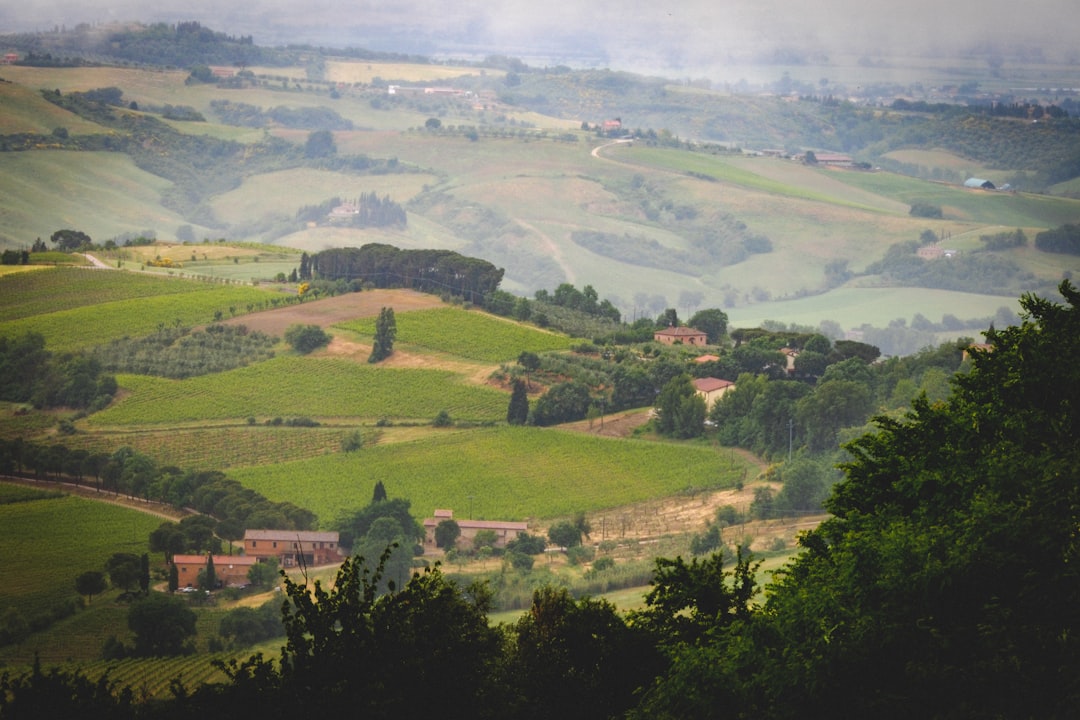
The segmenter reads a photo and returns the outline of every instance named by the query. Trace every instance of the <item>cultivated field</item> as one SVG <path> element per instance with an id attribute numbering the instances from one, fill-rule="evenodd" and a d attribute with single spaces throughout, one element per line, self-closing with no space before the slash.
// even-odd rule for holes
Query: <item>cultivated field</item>
<path id="1" fill-rule="evenodd" d="M 272 499 L 306 504 L 325 522 L 334 520 L 341 511 L 366 505 L 376 480 L 382 480 L 393 495 L 410 498 L 416 516 L 428 516 L 436 508 L 450 507 L 463 517 L 524 520 L 559 517 L 673 495 L 688 489 L 721 488 L 756 477 L 757 471 L 742 456 L 719 452 L 714 447 L 634 440 L 620 440 L 552 429 L 500 427 L 469 430 L 433 431 L 426 437 L 404 444 L 376 445 L 356 453 L 329 455 L 298 462 L 234 470 L 230 475 Z"/>
<path id="2" fill-rule="evenodd" d="M 147 537 L 161 522 L 160 518 L 128 509 L 71 496 L 0 503 L 0 545 L 8 555 L 4 565 L 12 573 L 5 583 L 0 598 L 4 608 L 14 607 L 27 618 L 69 596 L 68 588 L 74 588 L 75 577 L 84 571 L 100 569 L 114 552 L 128 552 L 140 555 L 147 551 Z M 62 584 L 66 591 L 58 595 L 53 588 Z M 162 562 L 159 555 L 154 561 Z"/>
<path id="3" fill-rule="evenodd" d="M 506 321 L 486 313 L 466 312 L 452 307 L 398 314 L 395 308 L 395 320 L 397 328 L 396 342 L 435 352 L 445 353 L 469 360 L 494 363 L 514 361 L 524 350 L 536 353 L 569 349 L 575 341 L 565 336 Z M 375 319 L 369 316 L 355 321 L 340 323 L 339 327 L 369 336 L 375 335 Z"/>

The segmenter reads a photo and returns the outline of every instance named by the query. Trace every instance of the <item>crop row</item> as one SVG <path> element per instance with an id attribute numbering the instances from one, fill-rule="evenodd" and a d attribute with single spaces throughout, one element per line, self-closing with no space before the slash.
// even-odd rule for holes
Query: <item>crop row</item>
<path id="1" fill-rule="evenodd" d="M 238 469 L 228 475 L 275 501 L 291 501 L 311 510 L 326 522 L 335 519 L 342 511 L 367 504 L 376 480 L 382 480 L 390 496 L 410 499 L 415 516 L 429 516 L 435 508 L 452 508 L 460 517 L 519 520 L 535 517 L 548 518 L 628 504 L 671 495 L 689 488 L 729 487 L 746 476 L 746 466 L 741 459 L 708 447 L 612 439 L 548 429 L 501 426 L 460 432 L 434 433 L 405 447 L 400 444 L 377 445 L 354 453 L 330 455 L 285 464 Z"/>
<path id="2" fill-rule="evenodd" d="M 568 349 L 573 342 L 570 338 L 510 322 L 488 315 L 457 308 L 439 308 L 397 314 L 395 318 L 397 330 L 396 340 L 400 342 L 483 362 L 506 362 L 515 360 L 522 351 L 541 352 Z M 375 335 L 375 318 L 367 318 L 340 324 L 342 328 L 367 335 Z"/>
<path id="3" fill-rule="evenodd" d="M 457 375 L 449 371 L 376 367 L 336 358 L 286 356 L 227 372 L 181 380 L 170 380 L 128 375 L 117 376 L 120 386 L 131 393 L 107 409 L 90 417 L 90 422 L 99 426 L 179 423 L 192 421 L 281 416 L 395 418 L 432 418 L 441 410 L 447 410 L 454 420 L 486 421 L 505 418 L 508 395 L 495 389 L 468 385 Z"/>
<path id="4" fill-rule="evenodd" d="M 0 335 L 12 337 L 31 331 L 43 334 L 49 351 L 68 351 L 81 349 L 122 337 L 148 335 L 160 327 L 189 326 L 211 323 L 219 312 L 224 317 L 231 316 L 230 307 L 237 313 L 243 313 L 247 306 L 267 299 L 268 291 L 242 286 L 209 286 L 198 284 L 198 292 L 154 296 L 99 303 L 0 323 Z M 188 283 L 172 281 L 179 287 Z"/>
<path id="5" fill-rule="evenodd" d="M 226 679 L 223 673 L 211 664 L 213 659 L 226 659 L 232 656 L 199 654 L 190 656 L 150 658 L 130 658 L 119 661 L 102 660 L 80 666 L 80 670 L 90 679 L 95 680 L 107 673 L 110 680 L 119 686 L 131 688 L 137 698 L 164 698 L 169 696 L 169 688 L 172 681 L 177 678 L 189 689 L 205 683 L 222 682 Z"/>
<path id="6" fill-rule="evenodd" d="M 203 291 L 213 286 L 196 282 L 177 282 L 161 277 L 123 272 L 101 272 L 83 268 L 55 267 L 32 272 L 0 276 L 0 320 L 5 321 L 109 302 Z"/>
<path id="7" fill-rule="evenodd" d="M 69 448 L 110 453 L 122 445 L 152 457 L 160 465 L 172 465 L 186 469 L 207 470 L 222 470 L 233 467 L 293 461 L 339 451 L 344 438 L 353 432 L 353 428 L 331 427 L 269 427 L 261 424 L 256 426 L 204 427 L 191 429 L 157 430 L 113 433 L 83 433 L 66 438 L 65 443 Z M 371 442 L 374 432 L 363 433 L 365 442 Z"/>
<path id="8" fill-rule="evenodd" d="M 26 618 L 64 598 L 74 595 L 74 579 L 80 572 L 102 568 L 106 560 L 115 552 L 145 552 L 149 533 L 160 524 L 160 519 L 137 511 L 69 496 L 0 506 L 0 546 L 6 550 L 4 565 L 7 576 L 3 591 L 4 605 L 18 607 Z"/>

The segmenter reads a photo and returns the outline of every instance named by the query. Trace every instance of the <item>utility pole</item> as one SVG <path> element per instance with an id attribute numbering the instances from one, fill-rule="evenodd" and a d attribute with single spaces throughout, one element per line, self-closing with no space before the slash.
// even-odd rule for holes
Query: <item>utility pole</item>
<path id="1" fill-rule="evenodd" d="M 788 461 L 790 462 L 792 457 L 793 439 L 793 418 L 789 417 L 789 444 Z"/>

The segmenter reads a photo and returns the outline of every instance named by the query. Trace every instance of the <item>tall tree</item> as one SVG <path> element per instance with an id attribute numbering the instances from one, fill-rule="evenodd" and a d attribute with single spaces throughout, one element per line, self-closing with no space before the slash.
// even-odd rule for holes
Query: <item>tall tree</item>
<path id="1" fill-rule="evenodd" d="M 127 621 L 129 628 L 135 633 L 135 655 L 143 657 L 181 655 L 194 651 L 189 642 L 196 633 L 196 615 L 181 598 L 159 593 L 152 593 L 148 596 L 137 600 L 128 611 Z"/>
<path id="2" fill-rule="evenodd" d="M 696 312 L 690 319 L 688 323 L 689 326 L 706 333 L 708 344 L 717 344 L 727 331 L 728 317 L 722 310 L 715 308 L 708 308 Z"/>
<path id="3" fill-rule="evenodd" d="M 375 336 L 371 354 L 368 359 L 368 363 L 377 363 L 388 357 L 393 351 L 393 345 L 396 335 L 396 323 L 393 309 L 389 307 L 383 307 L 375 323 Z"/>
<path id="4" fill-rule="evenodd" d="M 88 602 L 91 602 L 94 595 L 98 595 L 105 591 L 107 587 L 107 582 L 104 573 L 97 571 L 87 571 L 76 577 L 75 585 L 78 593 L 87 597 Z"/>
<path id="5" fill-rule="evenodd" d="M 513 387 L 507 413 L 507 422 L 511 425 L 523 425 L 528 421 L 529 405 L 525 384 L 519 378 L 513 381 Z"/>
<path id="6" fill-rule="evenodd" d="M 703 433 L 706 410 L 704 399 L 696 393 L 689 374 L 682 374 L 669 381 L 663 388 L 657 398 L 656 405 L 656 429 L 660 434 L 685 439 L 699 436 Z"/>

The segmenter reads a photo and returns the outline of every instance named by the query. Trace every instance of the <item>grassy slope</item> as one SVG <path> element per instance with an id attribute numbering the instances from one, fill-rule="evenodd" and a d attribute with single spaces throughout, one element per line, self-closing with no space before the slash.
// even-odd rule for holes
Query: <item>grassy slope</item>
<path id="1" fill-rule="evenodd" d="M 486 313 L 469 313 L 456 308 L 441 308 L 430 310 L 409 312 L 395 316 L 396 341 L 441 353 L 448 353 L 462 358 L 484 362 L 513 362 L 523 351 L 544 352 L 569 349 L 574 341 L 565 336 L 502 320 Z M 371 336 L 375 335 L 375 318 L 366 318 L 341 324 L 343 328 Z"/>
<path id="2" fill-rule="evenodd" d="M 689 487 L 727 487 L 744 477 L 744 466 L 736 458 L 733 462 L 708 446 L 611 439 L 551 429 L 502 427 L 464 431 L 441 431 L 404 445 L 377 445 L 355 453 L 330 455 L 303 461 L 232 470 L 230 476 L 276 500 L 298 502 L 318 513 L 324 525 L 350 509 L 357 509 L 368 503 L 375 480 L 382 480 L 392 496 L 409 498 L 416 517 L 428 517 L 435 508 L 454 508 L 461 514 L 493 519 L 551 518 L 671 495 Z"/>
<path id="3" fill-rule="evenodd" d="M 61 498 L 0 505 L 0 547 L 4 547 L 6 580 L 0 588 L 0 608 L 16 607 L 27 617 L 32 617 L 40 608 L 49 607 L 63 598 L 74 595 L 74 578 L 83 571 L 103 568 L 105 561 L 115 552 L 143 553 L 148 551 L 148 535 L 163 521 L 150 515 L 116 506 L 68 496 Z"/>
<path id="4" fill-rule="evenodd" d="M 3 198 L 3 212 L 0 216 L 0 235 L 9 238 L 8 246 L 29 247 L 37 237 L 48 239 L 54 231 L 64 228 L 80 229 L 98 242 L 123 233 L 157 230 L 170 236 L 186 220 L 160 205 L 160 193 L 170 185 L 168 181 L 138 169 L 129 157 L 115 153 L 47 150 L 3 154 L 4 172 L 0 174 L 0 194 Z"/>
<path id="5" fill-rule="evenodd" d="M 383 368 L 335 358 L 280 356 L 268 361 L 231 371 L 183 380 L 170 380 L 129 375 L 118 376 L 118 383 L 131 394 L 90 419 L 93 425 L 160 425 L 203 420 L 309 416 L 322 418 L 360 417 L 374 420 L 383 417 L 431 420 L 442 408 L 448 410 L 454 419 L 484 421 L 505 418 L 507 395 L 499 391 L 467 384 L 452 372 L 439 370 Z"/>
<path id="6" fill-rule="evenodd" d="M 217 311 L 229 317 L 228 307 L 244 308 L 246 304 L 264 301 L 271 295 L 268 291 L 238 286 L 218 287 L 188 280 L 195 292 L 185 292 L 176 296 L 162 295 L 104 303 L 100 305 L 79 307 L 30 318 L 23 318 L 0 323 L 0 334 L 11 336 L 20 335 L 28 331 L 38 332 L 45 337 L 47 348 L 52 351 L 77 350 L 121 337 L 146 335 L 156 330 L 159 325 L 171 326 L 175 325 L 188 326 L 211 323 Z"/>
<path id="7" fill-rule="evenodd" d="M 414 131 L 427 117 L 423 112 L 383 102 L 378 109 L 360 87 L 344 87 L 340 99 L 330 101 L 323 86 L 304 84 L 305 91 L 268 87 L 225 92 L 211 85 L 184 85 L 184 73 L 98 68 L 44 70 L 13 68 L 9 78 L 32 87 L 57 87 L 64 91 L 116 85 L 141 104 L 188 104 L 214 118 L 208 104 L 217 96 L 260 106 L 329 107 L 354 122 L 356 130 L 335 134 L 340 151 L 399 158 L 403 163 L 433 170 L 435 174 L 349 178 L 309 170 L 250 178 L 242 187 L 212 201 L 218 213 L 257 232 L 257 220 L 290 216 L 299 205 L 372 189 L 403 202 L 424 188 L 441 186 L 460 201 L 495 211 L 507 224 L 502 232 L 478 239 L 460 234 L 438 218 L 411 214 L 409 227 L 402 231 L 315 228 L 292 234 L 277 241 L 313 252 L 329 246 L 387 242 L 403 247 L 445 247 L 484 257 L 508 270 L 504 288 L 524 294 L 565 281 L 591 284 L 631 313 L 633 296 L 642 291 L 673 306 L 686 290 L 703 293 L 703 305 L 720 305 L 733 314 L 759 315 L 758 302 L 792 299 L 824 290 L 824 266 L 841 258 L 856 272 L 880 257 L 891 243 L 916 237 L 929 223 L 906 215 L 910 202 L 935 201 L 946 209 L 946 219 L 931 225 L 956 237 L 998 227 L 1023 227 L 1031 232 L 1080 218 L 1080 203 L 1050 198 L 980 194 L 889 175 L 816 170 L 773 159 L 712 157 L 634 145 L 606 150 L 602 160 L 588 155 L 596 139 L 583 132 L 576 143 L 481 137 L 478 142 Z M 575 229 L 640 235 L 677 249 L 686 243 L 662 224 L 646 222 L 639 210 L 610 193 L 637 173 L 675 202 L 689 202 L 708 212 L 729 213 L 773 241 L 775 252 L 731 266 L 705 268 L 699 276 L 647 269 L 595 255 L 571 242 Z M 110 158 L 103 171 L 130 178 L 140 191 L 108 195 L 109 182 L 76 167 L 71 188 L 46 210 L 36 208 L 33 199 L 51 191 L 43 186 L 20 201 L 18 178 L 9 182 L 14 213 L 0 221 L 0 231 L 13 239 L 47 234 L 74 217 L 99 236 L 152 227 L 168 238 L 183 221 L 159 208 L 153 182 L 142 182 L 141 173 Z M 331 63 L 328 67 L 345 78 L 404 73 L 408 67 Z M 1024 265 L 1043 277 L 1056 280 L 1063 270 L 1080 269 L 1072 260 L 1027 258 Z M 493 117 L 464 105 L 450 108 L 442 123 L 491 124 Z M 251 137 L 246 130 L 230 130 L 212 123 L 180 123 L 185 131 Z M 286 264 L 252 271 L 238 266 L 227 272 L 234 278 L 268 277 L 292 268 Z M 792 311 L 803 319 L 813 314 L 818 302 L 778 304 L 770 315 Z M 19 168 L 19 175 L 49 177 L 67 170 L 56 164 Z M 859 316 L 858 320 L 880 325 L 896 317 L 896 310 Z M 307 137 L 305 131 L 276 129 L 275 133 L 299 143 Z M 729 102 L 760 113 L 764 100 Z M 566 121 L 534 118 L 542 126 L 567 129 Z M 932 306 L 924 315 L 937 316 L 952 309 Z M 714 183 L 688 176 L 688 171 L 716 178 Z M 1000 300 L 988 295 L 984 304 L 996 307 Z"/>

